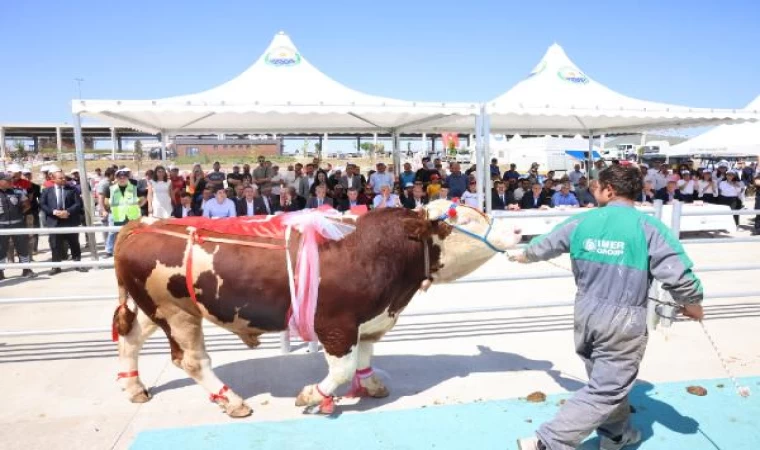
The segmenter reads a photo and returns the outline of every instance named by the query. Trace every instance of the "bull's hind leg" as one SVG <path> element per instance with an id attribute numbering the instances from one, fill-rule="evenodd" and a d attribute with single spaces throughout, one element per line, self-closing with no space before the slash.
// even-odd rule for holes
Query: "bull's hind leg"
<path id="1" fill-rule="evenodd" d="M 234 392 L 217 377 L 212 369 L 210 357 L 206 351 L 204 337 L 202 329 L 202 318 L 183 311 L 179 310 L 167 318 L 171 334 L 170 339 L 175 341 L 181 350 L 182 358 L 179 365 L 189 376 L 209 392 L 211 401 L 219 405 L 231 417 L 246 417 L 252 413 L 251 408 L 247 406 L 241 397 Z"/>
<path id="2" fill-rule="evenodd" d="M 296 406 L 309 406 L 320 405 L 320 412 L 330 414 L 334 410 L 333 395 L 337 388 L 350 381 L 356 372 L 358 360 L 358 331 L 334 330 L 327 336 L 320 338 L 325 350 L 325 355 L 329 368 L 327 377 L 318 384 L 304 387 L 296 399 Z"/>
<path id="3" fill-rule="evenodd" d="M 373 371 L 371 364 L 375 341 L 360 341 L 358 347 L 358 361 L 357 368 L 352 385 L 352 394 L 356 396 L 368 396 L 376 398 L 383 398 L 388 396 L 389 392 L 387 388 Z"/>
<path id="4" fill-rule="evenodd" d="M 147 402 L 150 398 L 149 393 L 140 379 L 138 371 L 138 358 L 142 347 L 145 342 L 156 330 L 157 324 L 150 319 L 142 310 L 137 309 L 136 319 L 129 333 L 125 336 L 121 336 L 118 343 L 119 353 L 119 363 L 121 371 L 118 373 L 117 378 L 122 388 L 127 394 L 131 402 L 138 403 L 142 403 Z"/>

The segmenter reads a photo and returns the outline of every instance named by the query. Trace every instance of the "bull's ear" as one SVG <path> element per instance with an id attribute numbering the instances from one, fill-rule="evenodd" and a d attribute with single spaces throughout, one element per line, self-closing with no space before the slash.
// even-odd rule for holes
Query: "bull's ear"
<path id="1" fill-rule="evenodd" d="M 424 240 L 431 236 L 433 229 L 431 222 L 427 218 L 426 211 L 422 210 L 420 211 L 415 211 L 415 217 L 402 219 L 405 231 L 410 238 L 418 240 Z"/>

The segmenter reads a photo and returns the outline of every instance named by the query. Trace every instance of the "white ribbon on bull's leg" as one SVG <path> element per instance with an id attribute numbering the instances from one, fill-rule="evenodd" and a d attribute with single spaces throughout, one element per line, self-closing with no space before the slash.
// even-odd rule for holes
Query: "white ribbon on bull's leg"
<path id="1" fill-rule="evenodd" d="M 150 395 L 139 377 L 138 366 L 138 362 L 139 354 L 144 343 L 157 329 L 157 324 L 150 319 L 143 311 L 138 308 L 135 321 L 129 333 L 125 336 L 120 336 L 118 343 L 120 372 L 117 375 L 117 379 L 123 391 L 127 393 L 131 402 L 136 403 L 142 403 L 146 402 L 150 399 Z"/>
<path id="2" fill-rule="evenodd" d="M 374 342 L 367 342 L 361 341 L 358 346 L 358 358 L 357 369 L 351 383 L 351 388 L 345 397 L 364 397 L 368 396 L 376 398 L 383 398 L 389 396 L 389 391 L 385 385 L 378 376 L 379 373 L 385 374 L 387 379 L 387 374 L 379 369 L 375 370 L 371 365 L 371 361 L 373 356 Z"/>
<path id="3" fill-rule="evenodd" d="M 319 405 L 319 412 L 325 414 L 332 414 L 334 407 L 334 394 L 337 389 L 351 380 L 356 370 L 358 358 L 358 351 L 357 346 L 352 346 L 347 354 L 341 357 L 335 357 L 326 352 L 325 355 L 329 368 L 327 377 L 318 384 L 314 385 L 306 386 L 296 398 L 296 406 L 314 406 Z"/>
<path id="4" fill-rule="evenodd" d="M 218 405 L 232 418 L 246 417 L 252 413 L 251 409 L 238 394 L 233 391 L 217 377 L 213 370 L 210 357 L 206 350 L 202 325 L 202 318 L 186 312 L 180 309 L 168 312 L 167 321 L 171 330 L 171 338 L 175 341 L 182 351 L 181 368 L 194 380 L 210 393 L 210 400 Z"/>

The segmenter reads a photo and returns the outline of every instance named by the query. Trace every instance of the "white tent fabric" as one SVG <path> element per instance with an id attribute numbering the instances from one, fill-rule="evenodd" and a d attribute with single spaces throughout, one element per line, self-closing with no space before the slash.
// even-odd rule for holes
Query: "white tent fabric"
<path id="1" fill-rule="evenodd" d="M 691 139 L 669 148 L 666 153 L 671 156 L 679 155 L 710 154 L 714 155 L 747 154 L 760 155 L 760 122 L 744 123 L 737 125 L 721 125 Z M 744 109 L 753 110 L 760 110 L 760 95 Z"/>
<path id="2" fill-rule="evenodd" d="M 469 132 L 474 128 L 477 104 L 414 102 L 369 95 L 350 89 L 322 73 L 300 53 L 287 35 L 280 32 L 254 64 L 239 76 L 219 86 L 196 94 L 153 100 L 73 100 L 72 106 L 73 113 L 95 117 L 109 124 L 131 127 L 148 132 L 163 132 L 170 135 L 234 132 L 259 133 L 316 132 L 321 133 L 378 133 L 413 131 L 423 132 L 442 129 Z M 461 130 L 445 126 L 451 116 L 456 117 Z"/>
<path id="3" fill-rule="evenodd" d="M 543 58 L 526 79 L 520 82 L 507 92 L 487 103 L 486 108 L 491 120 L 490 125 L 492 132 L 517 132 L 525 134 L 556 134 L 585 133 L 592 131 L 596 134 L 605 134 L 712 125 L 744 119 L 756 119 L 759 115 L 743 110 L 721 110 L 689 107 L 644 101 L 625 96 L 614 91 L 589 77 L 571 61 L 559 45 L 553 44 Z"/>

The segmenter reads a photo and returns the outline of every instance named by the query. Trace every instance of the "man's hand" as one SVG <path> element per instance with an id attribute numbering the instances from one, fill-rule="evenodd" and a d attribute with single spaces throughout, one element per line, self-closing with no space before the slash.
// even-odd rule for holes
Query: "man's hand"
<path id="1" fill-rule="evenodd" d="M 515 262 L 523 264 L 531 263 L 530 262 L 527 257 L 527 256 L 524 252 L 516 255 L 509 256 L 509 260 Z"/>
<path id="2" fill-rule="evenodd" d="M 688 304 L 682 306 L 680 310 L 681 314 L 694 320 L 701 321 L 704 317 L 704 312 L 701 304 Z"/>

